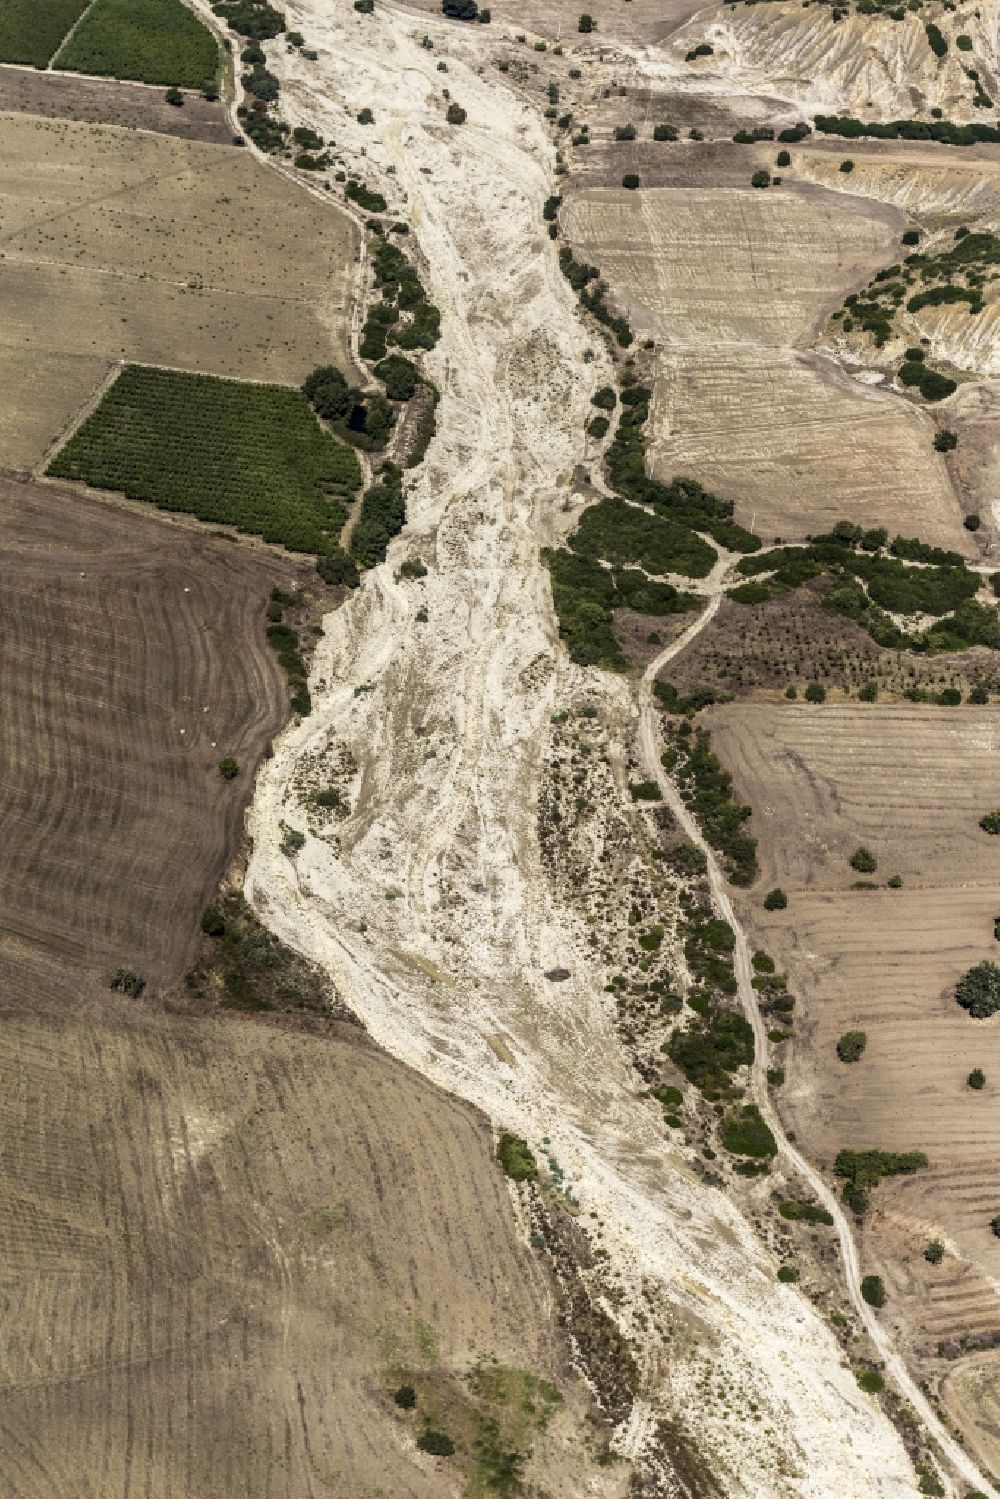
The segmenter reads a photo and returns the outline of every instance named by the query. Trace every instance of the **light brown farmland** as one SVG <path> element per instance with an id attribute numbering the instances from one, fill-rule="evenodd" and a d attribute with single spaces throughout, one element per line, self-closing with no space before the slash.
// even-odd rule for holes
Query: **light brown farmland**
<path id="1" fill-rule="evenodd" d="M 698 188 L 655 188 L 640 194 L 598 188 L 572 196 L 561 215 L 567 236 L 579 255 L 601 267 L 614 298 L 626 308 L 638 335 L 655 337 L 660 346 L 649 445 L 654 473 L 666 478 L 688 473 L 737 504 L 737 518 L 769 537 L 800 538 L 843 516 L 968 552 L 970 545 L 943 461 L 932 451 L 933 419 L 905 402 L 849 379 L 834 365 L 808 352 L 816 330 L 847 292 L 891 258 L 902 219 L 892 209 L 813 188 L 801 192 Z"/>
<path id="2" fill-rule="evenodd" d="M 428 1415 L 458 1438 L 468 1402 L 463 1376 L 481 1359 L 555 1378 L 571 1399 L 556 1425 L 563 1437 L 539 1473 L 551 1494 L 620 1493 L 613 1474 L 595 1489 L 582 1474 L 581 1403 L 561 1370 L 552 1337 L 548 1291 L 536 1257 L 520 1245 L 485 1120 L 380 1053 L 354 1026 L 312 1037 L 238 1019 L 171 1017 L 80 984 L 71 967 L 24 964 L 0 953 L 5 1008 L 0 1087 L 0 1244 L 5 1290 L 0 1318 L 0 1490 L 21 1499 L 108 1499 L 131 1494 L 182 1499 L 377 1499 L 450 1499 L 466 1492 L 461 1454 L 446 1464 L 416 1450 L 415 1439 Z M 420 1390 L 419 1410 L 404 1416 L 390 1395 L 405 1380 Z"/>
<path id="3" fill-rule="evenodd" d="M 929 1156 L 930 1169 L 878 1187 L 865 1229 L 864 1254 L 885 1276 L 891 1299 L 887 1315 L 905 1322 L 918 1352 L 935 1354 L 939 1343 L 1000 1328 L 1000 1242 L 988 1228 L 998 1205 L 996 1163 L 1000 1155 L 1000 1017 L 975 1021 L 954 1002 L 954 983 L 971 964 L 1000 957 L 992 926 L 1000 910 L 1000 841 L 980 831 L 977 818 L 1000 800 L 1000 714 L 995 708 L 851 705 L 810 706 L 742 703 L 710 712 L 713 743 L 735 779 L 737 794 L 753 806 L 762 873 L 756 893 L 745 899 L 755 941 L 773 954 L 798 999 L 793 1039 L 776 1049 L 789 1075 L 779 1101 L 806 1152 L 826 1166 L 841 1148 L 921 1149 Z M 902 874 L 902 889 L 852 890 L 857 874 L 847 862 L 858 845 L 867 845 L 879 861 L 872 882 Z M 869 1044 L 859 1064 L 843 1065 L 836 1056 L 836 1041 L 848 1029 L 866 1030 Z M 759 896 L 776 883 L 789 894 L 786 911 L 764 913 Z M 923 1248 L 939 1236 L 949 1251 L 939 1268 L 923 1260 Z M 977 1065 L 988 1075 L 985 1091 L 970 1090 L 965 1079 Z"/>
<path id="4" fill-rule="evenodd" d="M 317 362 L 347 363 L 345 332 L 355 234 L 348 220 L 256 162 L 249 153 L 155 134 L 12 115 L 1 116 L 5 142 L 0 174 L 0 467 L 32 466 L 81 405 L 81 387 L 92 387 L 112 362 L 126 359 L 236 377 L 298 383 Z M 24 375 L 36 363 L 40 377 L 25 382 Z"/>
<path id="5" fill-rule="evenodd" d="M 266 602 L 271 586 L 295 581 L 300 567 L 262 549 L 211 538 L 206 532 L 60 486 L 0 482 L 0 517 L 5 541 L 0 571 L 0 674 L 4 683 L 4 710 L 0 718 L 0 818 L 4 831 L 4 856 L 0 877 L 0 940 L 109 970 L 130 964 L 150 980 L 179 979 L 191 954 L 200 909 L 232 854 L 260 755 L 287 718 L 288 686 L 264 635 Z M 226 784 L 216 766 L 225 754 L 237 757 L 242 774 Z"/>

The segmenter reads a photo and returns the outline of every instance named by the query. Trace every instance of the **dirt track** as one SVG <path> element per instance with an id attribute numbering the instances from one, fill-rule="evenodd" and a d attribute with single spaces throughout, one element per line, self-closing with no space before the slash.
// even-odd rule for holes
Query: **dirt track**
<path id="1" fill-rule="evenodd" d="M 294 4 L 288 16 L 321 54 L 313 71 L 279 57 L 287 116 L 366 152 L 368 175 L 408 219 L 428 263 L 431 294 L 444 312 L 442 342 L 428 363 L 443 390 L 439 435 L 410 495 L 407 536 L 330 624 L 315 661 L 315 718 L 285 737 L 259 785 L 251 821 L 256 846 L 247 889 L 273 928 L 326 964 L 383 1045 L 555 1155 L 584 1208 L 604 1222 L 604 1242 L 632 1307 L 644 1276 L 680 1315 L 695 1316 L 761 1409 L 779 1448 L 762 1444 L 750 1417 L 699 1418 L 704 1462 L 746 1493 L 822 1496 L 912 1495 L 910 1467 L 891 1427 L 859 1391 L 829 1334 L 797 1292 L 775 1286 L 768 1257 L 729 1202 L 693 1181 L 682 1157 L 665 1144 L 618 1049 L 603 989 L 606 975 L 539 866 L 535 823 L 541 750 L 552 711 L 586 694 L 624 742 L 634 727 L 629 696 L 620 684 L 570 669 L 556 644 L 547 580 L 538 558 L 581 455 L 589 392 L 608 377 L 602 356 L 585 364 L 586 334 L 541 229 L 541 203 L 551 189 L 549 149 L 538 121 L 499 85 L 464 66 L 460 53 L 477 61 L 477 33 L 381 9 L 362 23 L 339 7 L 331 20 L 313 4 Z M 332 730 L 351 746 L 360 767 L 338 851 L 312 837 L 294 863 L 280 854 L 281 822 L 305 825 L 292 783 L 304 757 Z M 636 1457 L 649 1448 L 657 1411 L 695 1399 L 694 1366 L 675 1358 L 667 1370 L 650 1344 L 643 1349 L 647 1394 L 618 1440 Z M 447 128 L 436 59 L 448 55 L 448 88 L 470 116 L 459 132 Z M 431 570 L 417 587 L 393 579 L 405 554 L 420 554 Z M 553 966 L 570 969 L 571 981 L 555 986 L 542 976 Z M 376 127 L 355 127 L 355 113 L 371 103 Z"/>

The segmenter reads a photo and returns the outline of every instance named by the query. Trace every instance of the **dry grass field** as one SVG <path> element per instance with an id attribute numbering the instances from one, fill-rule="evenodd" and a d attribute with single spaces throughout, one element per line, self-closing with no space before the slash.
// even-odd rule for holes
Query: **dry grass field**
<path id="1" fill-rule="evenodd" d="M 507 1411 L 471 1398 L 465 1377 L 481 1359 L 531 1371 L 560 1385 L 569 1398 L 541 1443 L 534 1470 L 552 1496 L 621 1493 L 614 1474 L 590 1488 L 580 1429 L 581 1396 L 565 1378 L 553 1346 L 547 1286 L 532 1255 L 520 1246 L 485 1120 L 380 1053 L 354 1026 L 308 1036 L 251 1022 L 166 1016 L 79 983 L 71 965 L 26 965 L 8 951 L 0 954 L 4 1006 L 0 1236 L 4 1296 L 0 1324 L 0 1488 L 14 1499 L 97 1499 L 139 1494 L 161 1499 L 323 1499 L 437 1499 L 471 1492 L 461 1475 L 476 1466 L 473 1450 L 445 1462 L 415 1449 L 425 1417 L 460 1439 L 484 1412 L 507 1423 Z M 403 1381 L 417 1387 L 418 1410 L 404 1415 L 390 1394 Z"/>
<path id="2" fill-rule="evenodd" d="M 936 1352 L 939 1342 L 1000 1329 L 1000 1243 L 988 1226 L 998 1209 L 996 1163 L 1000 1150 L 1000 1116 L 994 1103 L 1000 1082 L 1000 1019 L 974 1021 L 953 1000 L 955 982 L 969 966 L 1000 955 L 992 928 L 1000 909 L 1000 842 L 978 829 L 978 817 L 997 802 L 1000 716 L 995 708 L 940 709 L 921 706 L 742 704 L 713 709 L 708 716 L 715 747 L 734 776 L 737 793 L 754 807 L 753 830 L 760 841 L 761 879 L 747 906 L 755 941 L 773 954 L 798 998 L 793 1040 L 784 1045 L 789 1080 L 780 1096 L 789 1121 L 809 1155 L 828 1165 L 841 1147 L 924 1150 L 931 1168 L 878 1189 L 865 1231 L 864 1253 L 879 1264 L 891 1292 L 889 1315 L 907 1324 L 918 1350 Z M 901 874 L 902 889 L 852 890 L 857 875 L 847 861 L 860 844 L 878 859 L 877 882 Z M 869 1044 L 860 1062 L 847 1067 L 836 1058 L 836 1041 L 848 1029 L 866 1030 Z M 786 911 L 763 913 L 759 894 L 777 883 L 789 894 Z M 937 1268 L 923 1260 L 923 1248 L 939 1236 L 949 1252 Z M 979 1065 L 988 1077 L 985 1091 L 969 1089 L 966 1076 Z"/>
<path id="3" fill-rule="evenodd" d="M 319 362 L 347 363 L 345 324 L 355 237 L 349 221 L 243 153 L 166 136 L 9 114 L 3 117 L 5 147 L 0 172 L 0 364 L 0 466 L 26 468 L 37 462 L 112 362 L 127 359 L 237 377 L 296 383 Z M 34 366 L 40 373 L 26 384 L 23 377 Z"/>
<path id="4" fill-rule="evenodd" d="M 151 980 L 175 981 L 190 958 L 200 910 L 233 853 L 258 760 L 287 717 L 288 686 L 264 635 L 266 599 L 273 584 L 295 582 L 298 567 L 275 554 L 212 538 L 203 531 L 173 525 L 137 506 L 124 509 L 75 489 L 3 481 L 0 500 L 5 545 L 0 570 L 0 662 L 5 689 L 0 731 L 0 814 L 5 832 L 5 856 L 0 877 L 0 941 L 112 971 L 123 963 Z M 229 784 L 218 774 L 217 761 L 228 754 L 237 757 L 242 773 Z"/>
<path id="5" fill-rule="evenodd" d="M 4 67 L 0 69 L 0 111 L 152 131 L 220 145 L 231 145 L 233 134 L 222 101 L 209 101 L 195 93 L 187 93 L 182 109 L 166 103 L 163 89 L 104 79 L 41 72 L 28 68 Z"/>
<path id="6" fill-rule="evenodd" d="M 765 535 L 797 539 L 846 516 L 968 552 L 970 545 L 944 463 L 932 452 L 933 419 L 844 375 L 836 365 L 807 351 L 816 330 L 845 293 L 890 258 L 902 220 L 891 209 L 828 193 L 686 188 L 629 192 L 595 189 L 572 196 L 562 213 L 565 231 L 580 255 L 600 266 L 616 299 L 625 305 L 637 331 L 661 343 L 652 425 L 653 470 L 664 477 L 688 473 L 737 503 L 737 518 Z M 873 490 L 868 475 L 877 468 L 881 483 Z"/>

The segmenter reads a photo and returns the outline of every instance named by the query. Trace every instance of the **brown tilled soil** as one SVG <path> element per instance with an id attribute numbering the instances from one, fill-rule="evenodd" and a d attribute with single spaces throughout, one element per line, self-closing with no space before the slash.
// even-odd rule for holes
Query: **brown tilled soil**
<path id="1" fill-rule="evenodd" d="M 166 104 L 164 89 L 106 79 L 50 73 L 5 65 L 0 68 L 0 112 L 13 112 L 152 131 L 219 145 L 231 145 L 234 136 L 221 101 L 209 102 L 196 93 L 186 93 L 183 107 Z"/>
<path id="2" fill-rule="evenodd" d="M 714 747 L 734 777 L 737 795 L 755 809 L 750 829 L 759 839 L 761 879 L 742 903 L 755 943 L 772 953 L 798 1000 L 791 1040 L 775 1049 L 789 1079 L 779 1099 L 807 1154 L 826 1166 L 845 1147 L 926 1151 L 929 1169 L 877 1188 L 864 1232 L 864 1253 L 891 1289 L 888 1313 L 924 1356 L 1000 1330 L 995 1287 L 1000 1277 L 1000 1244 L 988 1224 L 997 1211 L 995 1167 L 1000 1145 L 996 1090 L 1000 1082 L 1000 1019 L 974 1020 L 955 1003 L 954 984 L 971 964 L 1000 957 L 992 926 L 1000 911 L 1000 841 L 979 830 L 978 817 L 999 802 L 1000 709 L 992 707 L 950 709 L 912 705 L 740 703 L 708 711 Z M 836 1058 L 836 1041 L 847 1029 L 865 1030 L 869 1041 L 861 1061 L 847 1066 Z M 857 846 L 866 845 L 879 861 L 876 873 L 864 876 L 881 889 L 852 889 L 859 876 L 848 861 Z M 777 883 L 788 892 L 788 909 L 767 914 L 760 896 Z M 936 1237 L 948 1246 L 942 1265 L 930 1266 L 922 1251 Z M 977 1093 L 965 1081 L 975 1066 L 985 1070 L 988 1086 Z M 902 876 L 902 889 L 884 888 L 894 874 Z"/>
<path id="3" fill-rule="evenodd" d="M 231 857 L 260 757 L 287 717 L 288 687 L 265 636 L 265 608 L 272 585 L 293 586 L 304 567 L 267 550 L 239 544 L 71 489 L 6 481 L 0 482 L 0 513 L 5 540 L 0 572 L 0 673 L 6 686 L 0 723 L 0 813 L 6 845 L 0 884 L 0 939 L 104 970 L 130 965 L 151 981 L 179 980 L 191 953 L 200 909 Z M 229 783 L 220 776 L 218 760 L 235 755 L 241 773 Z"/>
<path id="4" fill-rule="evenodd" d="M 470 1385 L 470 1373 L 481 1359 L 546 1377 L 566 1393 L 546 1435 L 521 1422 L 548 1492 L 566 1499 L 590 1489 L 581 1394 L 565 1377 L 552 1337 L 549 1294 L 537 1257 L 520 1245 L 485 1120 L 380 1053 L 355 1026 L 313 1037 L 241 1020 L 164 1015 L 90 984 L 63 960 L 31 960 L 0 951 L 3 1011 L 0 1241 L 6 1292 L 0 1312 L 0 1490 L 26 1499 L 170 1493 L 181 1499 L 303 1499 L 304 1495 L 433 1499 L 462 1494 L 484 1420 L 508 1421 L 508 1409 Z M 416 1450 L 415 1440 L 429 1418 L 460 1445 L 447 1463 Z M 418 1409 L 405 1413 L 391 1398 L 403 1382 L 418 1389 Z"/>

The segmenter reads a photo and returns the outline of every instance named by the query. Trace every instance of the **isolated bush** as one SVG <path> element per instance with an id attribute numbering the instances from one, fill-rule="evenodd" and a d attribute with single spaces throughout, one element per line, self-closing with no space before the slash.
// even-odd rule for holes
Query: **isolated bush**
<path id="1" fill-rule="evenodd" d="M 806 686 L 804 695 L 806 700 L 811 703 L 824 703 L 826 699 L 826 689 L 819 682 L 811 682 Z"/>
<path id="2" fill-rule="evenodd" d="M 981 683 L 976 683 L 970 690 L 968 697 L 969 703 L 975 705 L 986 705 L 989 701 L 989 694 L 985 685 Z"/>
<path id="3" fill-rule="evenodd" d="M 118 967 L 112 977 L 110 985 L 112 990 L 123 993 L 135 998 L 141 995 L 145 987 L 145 982 L 133 969 L 126 967 Z"/>
<path id="4" fill-rule="evenodd" d="M 238 775 L 238 761 L 233 757 L 229 756 L 221 759 L 218 763 L 218 769 L 221 776 L 226 780 L 232 780 Z"/>
<path id="5" fill-rule="evenodd" d="M 460 125 L 465 123 L 467 119 L 467 111 L 457 103 L 453 102 L 448 107 L 446 114 L 447 123 L 454 125 Z"/>
<path id="6" fill-rule="evenodd" d="M 949 429 L 939 429 L 936 433 L 934 439 L 934 448 L 940 452 L 945 452 L 952 451 L 957 448 L 958 442 L 957 434 L 953 431 Z"/>
<path id="7" fill-rule="evenodd" d="M 638 174 L 634 173 L 625 173 L 622 178 L 622 184 L 623 188 L 630 190 L 638 189 L 640 185 L 640 178 Z"/>
<path id="8" fill-rule="evenodd" d="M 979 821 L 979 826 L 988 833 L 992 835 L 996 835 L 1000 834 L 1000 808 L 989 811 Z"/>
<path id="9" fill-rule="evenodd" d="M 765 951 L 757 950 L 752 957 L 752 965 L 755 971 L 760 974 L 774 974 L 776 965 L 773 958 Z"/>
<path id="10" fill-rule="evenodd" d="M 215 905 L 209 904 L 203 910 L 201 916 L 201 928 L 204 933 L 213 937 L 222 937 L 225 932 L 225 921 L 220 911 Z"/>
<path id="11" fill-rule="evenodd" d="M 445 1433 L 428 1425 L 417 1439 L 417 1446 L 424 1451 L 436 1456 L 451 1456 L 455 1450 L 455 1445 L 451 1438 Z"/>
<path id="12" fill-rule="evenodd" d="M 498 1142 L 497 1155 L 504 1172 L 514 1181 L 534 1180 L 537 1176 L 537 1161 L 524 1139 L 509 1132 L 503 1132 Z"/>
<path id="13" fill-rule="evenodd" d="M 860 1030 L 850 1030 L 842 1035 L 836 1046 L 837 1054 L 841 1061 L 848 1064 L 856 1062 L 860 1059 L 867 1045 L 867 1034 Z"/>
<path id="14" fill-rule="evenodd" d="M 862 1369 L 857 1375 L 857 1383 L 864 1392 L 874 1394 L 881 1393 L 885 1387 L 884 1377 L 877 1370 L 871 1369 Z"/>
<path id="15" fill-rule="evenodd" d="M 945 1246 L 942 1240 L 938 1239 L 934 1239 L 928 1243 L 923 1252 L 924 1257 L 926 1261 L 934 1265 L 941 1263 L 945 1253 Z"/>
<path id="16" fill-rule="evenodd" d="M 797 1199 L 788 1199 L 781 1202 L 778 1209 L 780 1216 L 789 1221 L 799 1221 L 828 1226 L 832 1226 L 834 1222 L 833 1216 L 825 1209 Z"/>
<path id="17" fill-rule="evenodd" d="M 868 703 L 877 701 L 878 695 L 878 684 L 872 680 L 863 685 L 859 691 L 859 700 Z"/>
<path id="18" fill-rule="evenodd" d="M 779 887 L 775 887 L 765 895 L 763 903 L 764 909 L 770 911 L 783 909 L 787 907 L 788 899 L 786 893 Z"/>
<path id="19" fill-rule="evenodd" d="M 925 25 L 925 31 L 929 45 L 938 58 L 944 57 L 948 50 L 948 44 L 937 25 L 928 21 Z"/>
<path id="20" fill-rule="evenodd" d="M 653 135 L 653 140 L 659 142 L 669 142 L 678 140 L 678 132 L 677 127 L 667 123 L 659 123 L 654 126 Z"/>
<path id="21" fill-rule="evenodd" d="M 847 174 L 852 173 L 854 169 L 854 162 L 850 159 L 845 159 L 840 164 L 839 168 L 840 172 Z"/>
<path id="22" fill-rule="evenodd" d="M 798 1281 L 799 1277 L 799 1272 L 791 1266 L 785 1265 L 781 1265 L 777 1272 L 777 1278 L 779 1282 L 786 1284 L 794 1283 Z"/>
<path id="23" fill-rule="evenodd" d="M 352 399 L 346 379 L 340 370 L 334 366 L 320 366 L 313 370 L 303 383 L 302 390 L 318 415 L 329 421 L 345 418 L 351 409 Z"/>
<path id="24" fill-rule="evenodd" d="M 870 850 L 863 846 L 859 846 L 851 856 L 849 862 L 852 868 L 861 873 L 873 873 L 877 868 L 877 860 Z"/>
<path id="25" fill-rule="evenodd" d="M 783 168 L 789 167 L 791 163 L 790 153 L 783 149 L 778 154 L 776 160 L 776 165 Z"/>
<path id="26" fill-rule="evenodd" d="M 986 1076 L 982 1068 L 977 1067 L 972 1070 L 968 1076 L 967 1081 L 968 1086 L 975 1090 L 982 1090 L 985 1086 L 986 1080 Z"/>
<path id="27" fill-rule="evenodd" d="M 996 1216 L 990 1220 L 990 1226 L 994 1235 L 1000 1239 L 1000 1215 Z"/>
<path id="28" fill-rule="evenodd" d="M 979 530 L 981 525 L 981 518 L 979 514 L 975 513 L 970 513 L 964 517 L 963 525 L 969 532 L 975 532 Z"/>
<path id="29" fill-rule="evenodd" d="M 610 426 L 608 419 L 600 414 L 591 419 L 586 428 L 588 434 L 596 439 L 601 439 L 606 436 Z"/>
<path id="30" fill-rule="evenodd" d="M 769 187 L 771 180 L 770 172 L 765 169 L 759 169 L 752 174 L 751 181 L 752 188 L 765 188 Z"/>
<path id="31" fill-rule="evenodd" d="M 394 1401 L 397 1406 L 403 1409 L 412 1409 L 416 1406 L 417 1400 L 415 1389 L 412 1385 L 404 1384 L 396 1389 L 393 1396 Z"/>
<path id="32" fill-rule="evenodd" d="M 594 23 L 591 14 L 584 13 L 579 16 L 578 25 L 578 32 L 583 33 L 589 33 L 593 31 L 594 27 Z"/>
<path id="33" fill-rule="evenodd" d="M 918 244 L 920 239 L 920 231 L 910 228 L 903 233 L 901 241 L 903 245 L 910 246 Z"/>
<path id="34" fill-rule="evenodd" d="M 685 61 L 691 61 L 699 57 L 713 55 L 714 49 L 712 45 L 708 43 L 701 43 L 691 49 L 685 54 Z"/>
<path id="35" fill-rule="evenodd" d="M 927 402 L 936 402 L 948 397 L 958 388 L 955 381 L 934 370 L 926 370 L 919 383 L 920 392 Z"/>
<path id="36" fill-rule="evenodd" d="M 984 960 L 967 971 L 956 987 L 955 996 L 958 1003 L 976 1019 L 988 1018 L 1000 1010 L 1000 967 L 992 961 Z"/>
<path id="37" fill-rule="evenodd" d="M 448 18 L 471 21 L 477 20 L 478 15 L 478 7 L 477 0 L 442 0 L 442 13 Z"/>
<path id="38" fill-rule="evenodd" d="M 614 389 L 610 386 L 603 386 L 591 397 L 591 403 L 603 411 L 610 411 L 615 407 L 617 399 Z"/>
<path id="39" fill-rule="evenodd" d="M 623 126 L 614 127 L 613 136 L 614 141 L 635 141 L 637 133 L 635 127 L 630 123 Z"/>
<path id="40" fill-rule="evenodd" d="M 886 1294 L 884 1284 L 880 1276 L 876 1275 L 869 1275 L 863 1278 L 861 1285 L 861 1293 L 864 1300 L 870 1305 L 876 1308 L 882 1308 L 886 1302 Z"/>
<path id="41" fill-rule="evenodd" d="M 170 87 L 165 94 L 165 101 L 169 104 L 176 107 L 183 106 L 184 102 L 184 96 L 181 90 L 175 87 Z"/>

